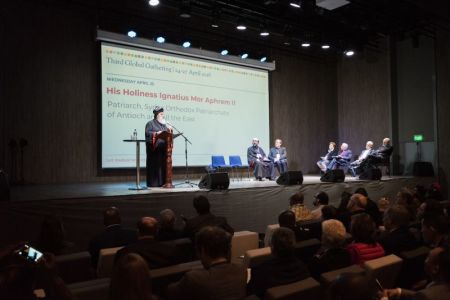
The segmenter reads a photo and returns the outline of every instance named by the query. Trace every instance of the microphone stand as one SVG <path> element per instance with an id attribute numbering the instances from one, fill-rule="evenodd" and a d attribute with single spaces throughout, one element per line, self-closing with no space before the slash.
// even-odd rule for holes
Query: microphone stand
<path id="1" fill-rule="evenodd" d="M 188 185 L 191 187 L 198 186 L 198 184 L 192 183 L 189 178 L 188 163 L 188 143 L 192 145 L 191 141 L 179 130 L 174 126 L 168 122 L 167 123 L 167 124 L 177 131 L 179 135 L 180 135 L 184 138 L 185 142 L 185 181 L 182 183 L 175 184 L 174 186 L 184 185 Z"/>

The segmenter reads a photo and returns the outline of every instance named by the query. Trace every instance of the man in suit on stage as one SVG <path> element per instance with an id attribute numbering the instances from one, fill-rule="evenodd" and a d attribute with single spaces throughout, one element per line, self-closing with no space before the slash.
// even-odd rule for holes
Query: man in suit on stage
<path id="1" fill-rule="evenodd" d="M 97 268 L 98 259 L 100 250 L 103 249 L 116 247 L 123 246 L 136 242 L 137 238 L 137 231 L 132 229 L 124 228 L 121 225 L 121 219 L 120 214 L 118 208 L 114 207 L 110 207 L 103 212 L 103 221 L 105 228 L 102 232 L 98 234 L 90 241 L 89 246 L 89 251 L 91 255 L 91 260 L 93 268 Z"/>
<path id="2" fill-rule="evenodd" d="M 340 151 L 338 155 L 334 157 L 327 167 L 328 170 L 332 170 L 336 168 L 338 166 L 347 166 L 349 165 L 352 158 L 352 152 L 349 148 L 348 144 L 346 143 L 342 143 L 340 149 Z"/>
<path id="3" fill-rule="evenodd" d="M 247 151 L 247 157 L 249 166 L 254 168 L 254 174 L 256 179 L 261 181 L 263 177 L 264 178 L 270 178 L 270 161 L 267 157 L 263 149 L 259 145 L 259 138 L 253 138 L 252 142 L 252 146 L 249 147 Z"/>
<path id="4" fill-rule="evenodd" d="M 275 180 L 275 169 L 277 169 L 279 173 L 280 174 L 281 174 L 288 171 L 287 160 L 287 154 L 286 149 L 285 147 L 281 147 L 282 145 L 282 140 L 280 139 L 276 139 L 275 141 L 275 145 L 274 147 L 270 149 L 270 152 L 268 157 L 271 162 L 270 170 L 271 172 L 271 180 Z"/>

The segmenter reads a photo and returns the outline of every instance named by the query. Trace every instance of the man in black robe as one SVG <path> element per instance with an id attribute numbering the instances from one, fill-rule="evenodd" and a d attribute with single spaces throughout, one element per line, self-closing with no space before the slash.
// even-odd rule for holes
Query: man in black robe
<path id="1" fill-rule="evenodd" d="M 147 157 L 146 161 L 147 181 L 147 187 L 161 187 L 165 183 L 166 165 L 166 148 L 167 146 L 165 141 L 161 139 L 157 139 L 156 135 L 164 131 L 168 131 L 170 130 L 167 126 L 164 117 L 164 108 L 156 106 L 153 111 L 154 119 L 148 122 L 145 127 L 146 145 L 146 151 Z"/>
<path id="2" fill-rule="evenodd" d="M 248 147 L 247 155 L 248 163 L 250 167 L 254 168 L 254 174 L 256 179 L 261 181 L 263 177 L 270 179 L 270 161 L 267 157 L 263 149 L 259 145 L 259 138 L 253 138 L 252 142 L 252 146 Z"/>

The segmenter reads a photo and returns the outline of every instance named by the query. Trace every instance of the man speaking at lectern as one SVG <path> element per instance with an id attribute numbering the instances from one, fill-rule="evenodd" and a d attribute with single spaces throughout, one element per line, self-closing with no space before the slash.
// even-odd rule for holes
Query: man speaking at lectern
<path id="1" fill-rule="evenodd" d="M 145 127 L 146 147 L 146 151 L 147 157 L 146 161 L 147 183 L 147 187 L 161 187 L 165 183 L 166 165 L 166 156 L 167 158 L 166 150 L 167 146 L 165 141 L 161 139 L 157 139 L 156 136 L 157 135 L 164 131 L 172 131 L 171 126 L 168 127 L 164 116 L 164 108 L 157 106 L 153 109 L 154 119 L 148 122 Z"/>

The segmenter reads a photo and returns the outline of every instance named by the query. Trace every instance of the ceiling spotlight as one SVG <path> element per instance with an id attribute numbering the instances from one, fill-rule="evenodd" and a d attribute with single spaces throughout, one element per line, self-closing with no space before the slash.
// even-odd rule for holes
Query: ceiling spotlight
<path id="1" fill-rule="evenodd" d="M 266 58 L 265 56 L 260 59 L 261 62 L 265 62 L 267 60 L 267 56 Z"/>
<path id="2" fill-rule="evenodd" d="M 228 54 L 229 53 L 227 49 L 224 49 L 219 53 L 224 56 Z"/>
<path id="3" fill-rule="evenodd" d="M 216 28 L 220 27 L 219 26 L 218 22 L 215 20 L 213 20 L 211 24 L 211 27 Z"/>
<path id="4" fill-rule="evenodd" d="M 325 44 L 320 47 L 323 49 L 329 49 L 330 47 L 330 45 L 326 44 Z"/>
<path id="5" fill-rule="evenodd" d="M 247 28 L 242 19 L 243 18 L 239 18 L 236 28 L 236 29 L 241 30 L 246 30 Z"/>
<path id="6" fill-rule="evenodd" d="M 191 7 L 189 1 L 183 1 L 182 6 L 181 4 L 180 10 L 179 17 L 184 18 L 190 18 L 191 16 Z"/>
<path id="7" fill-rule="evenodd" d="M 129 36 L 127 37 L 134 38 L 138 35 L 137 34 L 135 31 L 131 30 L 129 31 L 128 31 L 127 35 Z"/>
<path id="8" fill-rule="evenodd" d="M 245 59 L 248 58 L 249 54 L 248 56 L 248 53 L 244 53 L 241 55 L 241 59 Z"/>
<path id="9" fill-rule="evenodd" d="M 286 46 L 290 46 L 291 44 L 290 40 L 288 39 L 287 39 L 282 43 Z"/>
<path id="10" fill-rule="evenodd" d="M 354 55 L 355 54 L 354 50 L 346 50 L 344 53 L 345 55 L 349 57 Z"/>
<path id="11" fill-rule="evenodd" d="M 312 45 L 308 42 L 304 42 L 301 44 L 301 48 L 302 47 L 306 48 L 311 46 Z"/>
<path id="12" fill-rule="evenodd" d="M 189 48 L 191 45 L 192 44 L 188 41 L 186 41 L 181 45 L 185 48 Z"/>
<path id="13" fill-rule="evenodd" d="M 300 1 L 290 1 L 289 5 L 296 8 L 300 8 L 301 6 Z"/>
<path id="14" fill-rule="evenodd" d="M 160 1 L 158 0 L 149 0 L 149 2 L 148 2 L 150 6 L 154 6 L 152 7 L 159 5 L 160 3 Z"/>
<path id="15" fill-rule="evenodd" d="M 219 22 L 221 17 L 221 11 L 218 7 L 214 7 L 211 14 L 211 27 L 216 28 L 220 27 L 219 26 Z"/>
<path id="16" fill-rule="evenodd" d="M 165 38 L 161 36 L 160 36 L 156 38 L 156 41 L 161 44 L 165 42 Z"/>

